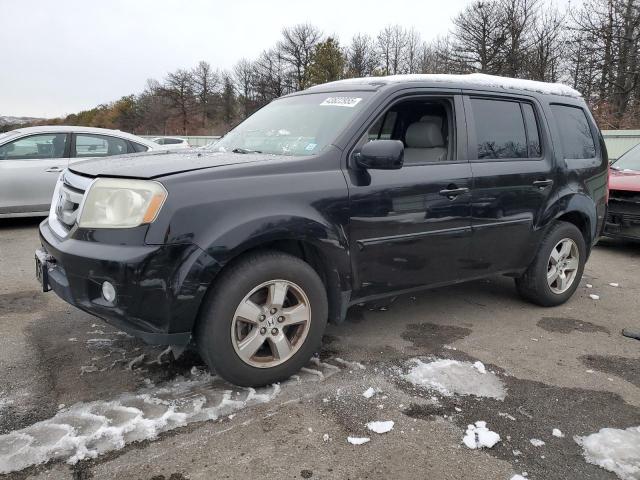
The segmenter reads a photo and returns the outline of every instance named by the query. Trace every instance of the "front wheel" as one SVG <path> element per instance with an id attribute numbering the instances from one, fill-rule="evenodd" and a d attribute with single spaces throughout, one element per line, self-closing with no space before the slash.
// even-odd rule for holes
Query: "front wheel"
<path id="1" fill-rule="evenodd" d="M 584 238 L 581 231 L 574 225 L 566 222 L 557 222 L 549 230 L 540 244 L 536 257 L 523 276 L 516 279 L 516 286 L 521 296 L 527 300 L 542 306 L 555 306 L 566 302 L 573 294 L 577 288 L 583 273 L 586 257 L 586 247 Z"/>
<path id="2" fill-rule="evenodd" d="M 256 387 L 284 380 L 297 372 L 309 359 L 318 348 L 327 322 L 327 297 L 323 282 L 313 268 L 301 259 L 279 252 L 262 252 L 249 255 L 228 268 L 216 282 L 209 294 L 198 322 L 196 333 L 196 343 L 201 355 L 210 368 L 225 379 L 237 385 Z"/>

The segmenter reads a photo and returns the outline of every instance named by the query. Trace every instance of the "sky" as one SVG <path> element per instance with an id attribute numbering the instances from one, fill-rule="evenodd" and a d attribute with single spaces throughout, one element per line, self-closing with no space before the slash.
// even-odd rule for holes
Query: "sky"
<path id="1" fill-rule="evenodd" d="M 62 116 L 143 91 L 148 78 L 162 79 L 168 72 L 181 68 L 192 68 L 201 60 L 208 61 L 214 68 L 229 69 L 242 57 L 253 59 L 263 50 L 275 45 L 283 27 L 305 22 L 314 24 L 327 34 L 335 35 L 344 43 L 348 43 L 355 32 L 362 32 L 374 35 L 386 25 L 395 24 L 416 28 L 425 40 L 446 34 L 451 26 L 451 19 L 473 0 L 396 0 L 390 1 L 368 0 L 224 0 L 0 0 L 0 115 L 48 117 Z"/>

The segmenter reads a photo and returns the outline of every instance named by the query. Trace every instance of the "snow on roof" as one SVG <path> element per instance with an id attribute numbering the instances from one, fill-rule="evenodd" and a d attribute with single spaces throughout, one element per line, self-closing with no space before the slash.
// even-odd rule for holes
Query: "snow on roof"
<path id="1" fill-rule="evenodd" d="M 453 83 L 464 86 L 473 87 L 508 89 L 522 90 L 545 94 L 565 96 L 578 98 L 582 96 L 578 91 L 562 83 L 552 83 L 505 77 L 476 73 L 463 75 L 447 74 L 415 74 L 354 78 L 335 81 L 321 85 L 323 87 L 329 86 L 334 87 L 349 85 L 362 85 L 387 84 L 407 82 Z"/>

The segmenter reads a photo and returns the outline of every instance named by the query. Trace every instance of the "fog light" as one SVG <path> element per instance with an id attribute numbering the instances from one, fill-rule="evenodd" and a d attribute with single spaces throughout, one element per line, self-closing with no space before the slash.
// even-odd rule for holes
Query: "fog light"
<path id="1" fill-rule="evenodd" d="M 102 295 L 105 300 L 110 303 L 114 303 L 116 296 L 116 292 L 115 288 L 110 282 L 106 281 L 102 284 Z"/>

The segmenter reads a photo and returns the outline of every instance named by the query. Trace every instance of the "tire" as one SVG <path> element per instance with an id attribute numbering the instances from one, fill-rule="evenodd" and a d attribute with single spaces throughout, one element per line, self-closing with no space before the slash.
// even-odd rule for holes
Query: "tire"
<path id="1" fill-rule="evenodd" d="M 573 294 L 579 285 L 582 276 L 587 255 L 587 251 L 584 238 L 581 231 L 574 225 L 570 223 L 559 221 L 554 224 L 545 235 L 539 246 L 536 256 L 524 274 L 514 280 L 519 294 L 526 300 L 544 307 L 556 306 L 565 303 Z M 571 250 L 567 259 L 560 262 L 560 269 L 554 268 L 558 259 L 563 258 L 563 247 Z M 564 273 L 564 280 L 561 274 L 554 277 L 559 272 Z M 571 270 L 568 265 L 575 266 L 575 270 Z M 577 262 L 572 261 L 577 253 Z M 567 284 L 562 285 L 565 279 Z M 553 253 L 554 259 L 551 258 Z"/>
<path id="2" fill-rule="evenodd" d="M 327 323 L 328 311 L 327 293 L 322 280 L 311 266 L 299 258 L 276 251 L 265 251 L 248 254 L 226 268 L 215 282 L 207 295 L 196 326 L 195 339 L 200 355 L 210 368 L 227 381 L 240 386 L 256 387 L 283 381 L 300 370 L 318 349 Z M 258 344 L 258 350 L 250 354 Z M 308 322 L 301 321 L 308 316 Z"/>

